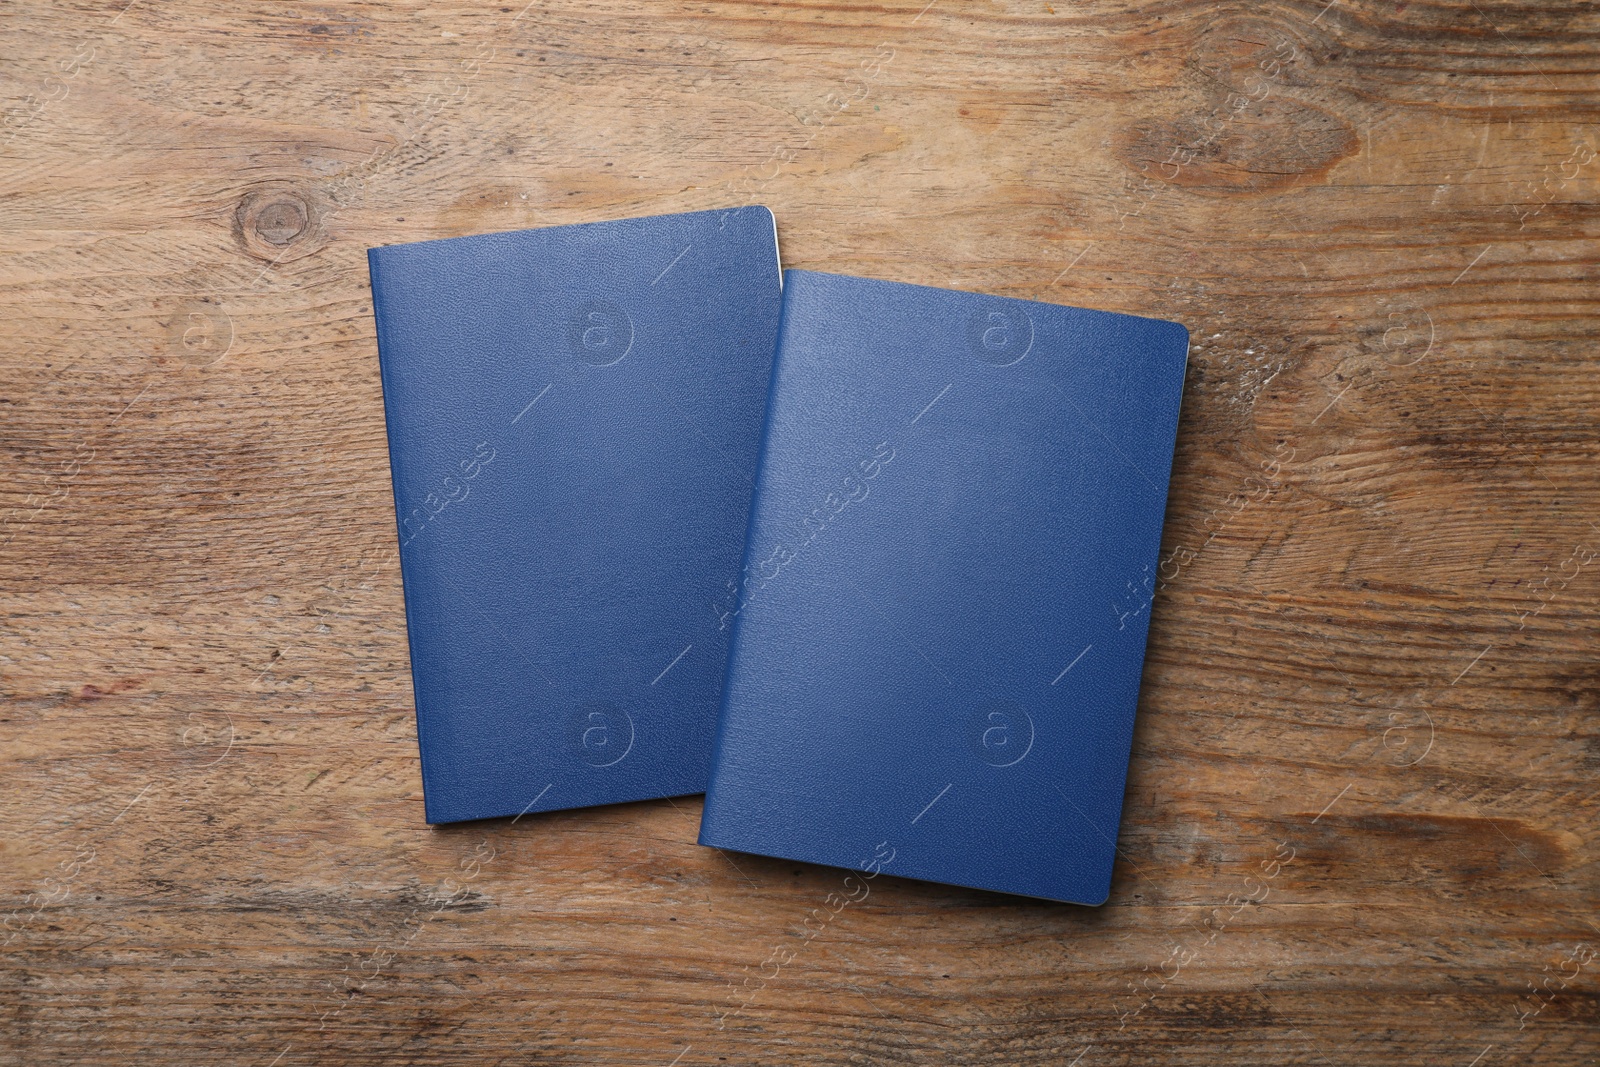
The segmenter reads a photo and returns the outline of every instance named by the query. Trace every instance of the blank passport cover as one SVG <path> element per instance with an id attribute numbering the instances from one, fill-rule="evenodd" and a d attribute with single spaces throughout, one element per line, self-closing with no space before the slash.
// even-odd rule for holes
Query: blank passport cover
<path id="1" fill-rule="evenodd" d="M 725 670 L 727 632 L 718 613 L 722 591 L 739 569 L 781 300 L 775 221 L 766 208 L 751 207 L 395 245 L 369 250 L 428 822 L 437 823 L 703 792 Z"/>
<path id="2" fill-rule="evenodd" d="M 1187 330 L 1171 322 L 879 281 L 789 270 L 762 458 L 743 571 L 722 608 L 735 633 L 700 843 L 729 849 L 1075 903 L 1100 904 L 1108 897 L 1187 355 Z"/>

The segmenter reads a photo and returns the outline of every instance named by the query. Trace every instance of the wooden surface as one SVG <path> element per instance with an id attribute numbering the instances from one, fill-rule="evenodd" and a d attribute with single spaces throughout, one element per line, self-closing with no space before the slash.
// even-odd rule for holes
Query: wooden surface
<path id="1" fill-rule="evenodd" d="M 423 4 L 58 0 L 0 10 L 0 509 L 0 906 L 0 1064 L 357 1064 L 1593 1064 L 1600 1055 L 1597 800 L 1600 585 L 1596 291 L 1600 15 L 1592 4 L 1276 0 L 1228 5 L 1105 0 L 846 3 Z M 786 264 L 1178 318 L 1195 336 L 1160 575 L 1133 576 L 1122 610 L 1153 611 L 1151 643 L 1111 901 L 1093 910 L 892 880 L 835 913 L 842 872 L 697 848 L 698 799 L 429 830 L 423 817 L 365 248 L 380 243 L 754 202 L 778 213 Z"/>

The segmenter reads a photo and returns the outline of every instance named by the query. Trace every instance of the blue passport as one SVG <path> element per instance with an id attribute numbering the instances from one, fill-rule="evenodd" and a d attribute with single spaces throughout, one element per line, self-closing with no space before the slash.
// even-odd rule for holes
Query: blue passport
<path id="1" fill-rule="evenodd" d="M 734 635 L 700 842 L 728 849 L 1055 900 L 1099 905 L 1109 892 L 1187 355 L 1188 331 L 1172 322 L 880 281 L 789 270 L 766 428 L 744 565 L 719 609 Z"/>
<path id="2" fill-rule="evenodd" d="M 369 250 L 427 819 L 437 823 L 703 792 L 725 672 L 728 631 L 718 613 L 722 592 L 739 571 L 781 303 L 781 280 L 773 216 L 766 208 L 751 207 L 386 246 Z"/>

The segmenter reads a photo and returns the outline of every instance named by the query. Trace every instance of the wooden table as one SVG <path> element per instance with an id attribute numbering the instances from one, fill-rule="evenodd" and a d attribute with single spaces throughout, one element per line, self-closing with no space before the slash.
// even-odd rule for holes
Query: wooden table
<path id="1" fill-rule="evenodd" d="M 1593 1064 L 1600 1055 L 1599 743 L 1600 487 L 1596 467 L 1600 13 L 1591 5 L 1324 0 L 1218 5 L 1080 0 L 906 3 L 260 3 L 62 0 L 9 4 L 0 16 L 0 437 L 6 468 L 1 556 L 0 1061 L 6 1064 L 1078 1064 Z M 785 264 L 1178 318 L 1195 336 L 1161 567 L 1135 595 L 1155 616 L 1114 885 L 1105 907 L 1060 906 L 887 878 L 809 937 L 842 872 L 698 848 L 696 799 L 430 829 L 424 824 L 365 247 L 382 243 L 754 202 L 778 213 Z"/>

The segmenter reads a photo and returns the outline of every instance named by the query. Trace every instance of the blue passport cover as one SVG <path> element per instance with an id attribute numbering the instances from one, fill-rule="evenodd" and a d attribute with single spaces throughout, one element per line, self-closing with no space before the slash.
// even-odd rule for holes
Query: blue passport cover
<path id="1" fill-rule="evenodd" d="M 739 569 L 781 302 L 775 224 L 767 208 L 751 207 L 386 246 L 369 251 L 428 823 L 437 823 L 703 792 L 725 670 L 727 631 L 717 613 L 721 591 Z"/>
<path id="2" fill-rule="evenodd" d="M 789 270 L 756 494 L 742 575 L 727 591 L 723 611 L 735 632 L 700 841 L 704 845 L 1075 903 L 1100 904 L 1108 897 L 1187 355 L 1188 331 L 1172 322 L 873 280 Z"/>

